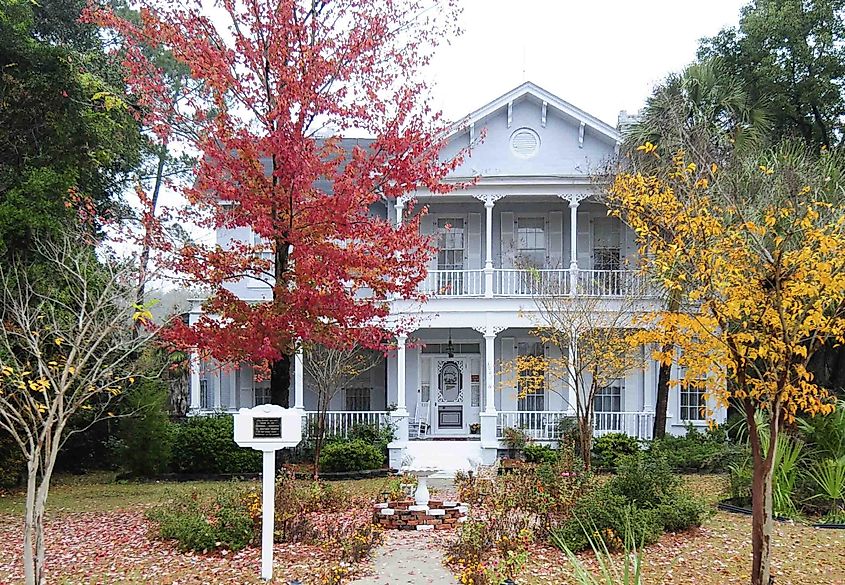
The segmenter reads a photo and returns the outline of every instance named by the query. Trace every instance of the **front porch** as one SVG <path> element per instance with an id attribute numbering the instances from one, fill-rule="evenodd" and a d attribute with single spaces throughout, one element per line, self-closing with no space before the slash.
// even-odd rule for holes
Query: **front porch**
<path id="1" fill-rule="evenodd" d="M 505 449 L 505 429 L 510 428 L 520 429 L 535 442 L 555 444 L 560 438 L 562 426 L 566 420 L 571 420 L 575 423 L 574 415 L 567 411 L 500 411 L 496 413 L 495 428 L 495 437 L 498 443 L 498 448 Z M 641 440 L 650 440 L 652 436 L 654 412 L 617 412 L 595 412 L 594 417 L 594 438 L 610 433 L 624 433 Z M 348 438 L 356 427 L 363 425 L 371 425 L 381 429 L 395 423 L 390 411 L 327 411 L 326 430 L 327 435 Z M 460 433 L 446 436 L 429 433 L 409 433 L 409 441 L 466 440 L 480 440 L 484 430 L 485 418 L 480 418 L 479 432 Z M 313 425 L 319 414 L 314 411 L 305 411 L 305 434 L 307 439 L 312 436 Z M 412 422 L 407 416 L 404 420 L 411 426 Z"/>

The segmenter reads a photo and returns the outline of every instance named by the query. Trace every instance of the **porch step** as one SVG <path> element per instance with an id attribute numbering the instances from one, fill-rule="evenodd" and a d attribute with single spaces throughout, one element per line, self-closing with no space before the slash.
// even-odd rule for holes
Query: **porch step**
<path id="1" fill-rule="evenodd" d="M 466 471 L 474 469 L 483 462 L 480 441 L 452 440 L 439 440 L 437 441 L 409 441 L 402 457 L 410 461 L 406 465 L 417 467 L 433 467 L 442 470 L 431 477 L 452 478 L 456 471 Z"/>

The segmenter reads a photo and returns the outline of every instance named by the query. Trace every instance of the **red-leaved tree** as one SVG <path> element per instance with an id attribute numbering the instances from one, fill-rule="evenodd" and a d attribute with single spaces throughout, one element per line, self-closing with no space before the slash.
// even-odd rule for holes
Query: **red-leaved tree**
<path id="1" fill-rule="evenodd" d="M 223 0 L 207 11 L 198 0 L 182 3 L 141 0 L 139 22 L 126 21 L 104 6 L 91 5 L 83 17 L 111 30 L 122 43 L 124 63 L 137 98 L 137 114 L 159 134 L 167 135 L 176 123 L 172 99 L 155 64 L 146 58 L 151 46 L 167 50 L 177 62 L 187 66 L 204 91 L 178 97 L 200 131 L 189 147 L 201 153 L 194 184 L 182 190 L 189 203 L 186 220 L 210 230 L 250 227 L 258 238 L 221 247 L 192 245 L 174 252 L 174 265 L 193 283 L 211 287 L 203 317 L 194 326 L 179 326 L 170 333 L 173 340 L 224 362 L 250 361 L 270 369 L 272 401 L 287 405 L 288 357 L 301 339 L 333 347 L 354 342 L 367 347 L 382 347 L 389 336 L 383 325 L 391 295 L 414 297 L 432 248 L 418 230 L 418 217 L 394 228 L 388 219 L 370 214 L 371 207 L 423 187 L 438 194 L 455 188 L 443 180 L 459 161 L 440 162 L 438 155 L 445 139 L 441 119 L 426 103 L 428 88 L 421 74 L 438 42 L 458 33 L 456 0 Z M 265 281 L 272 289 L 267 302 L 250 303 L 230 292 L 230 285 L 248 276 Z M 350 133 L 369 137 L 359 142 L 340 139 Z"/>

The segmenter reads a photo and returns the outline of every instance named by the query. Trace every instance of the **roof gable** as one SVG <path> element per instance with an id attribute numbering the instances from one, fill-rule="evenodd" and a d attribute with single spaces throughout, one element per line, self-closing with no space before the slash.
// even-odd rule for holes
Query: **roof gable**
<path id="1" fill-rule="evenodd" d="M 592 129 L 608 141 L 614 143 L 621 142 L 621 134 L 617 129 L 531 82 L 526 82 L 469 114 L 451 127 L 450 136 L 469 129 L 472 135 L 472 126 L 480 123 L 506 106 L 510 117 L 514 102 L 527 98 L 532 98 L 540 102 L 546 116 L 548 107 L 552 107 L 565 117 L 569 118 Z"/>

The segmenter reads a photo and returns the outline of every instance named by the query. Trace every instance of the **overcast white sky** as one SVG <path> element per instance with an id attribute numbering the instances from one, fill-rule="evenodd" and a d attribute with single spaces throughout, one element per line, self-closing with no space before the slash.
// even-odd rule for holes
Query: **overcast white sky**
<path id="1" fill-rule="evenodd" d="M 619 110 L 638 111 L 654 85 L 669 73 L 680 70 L 694 58 L 699 38 L 715 35 L 722 27 L 738 24 L 740 8 L 749 0 L 710 0 L 704 3 L 687 0 L 654 0 L 643 2 L 623 0 L 463 0 L 464 11 L 461 18 L 464 34 L 438 50 L 432 69 L 435 83 L 434 104 L 451 120 L 457 120 L 523 82 L 531 81 L 615 127 Z"/>

